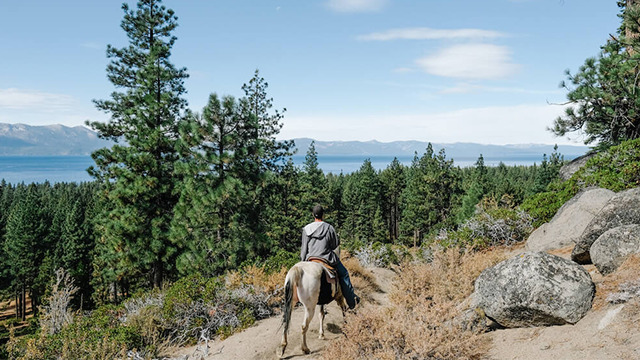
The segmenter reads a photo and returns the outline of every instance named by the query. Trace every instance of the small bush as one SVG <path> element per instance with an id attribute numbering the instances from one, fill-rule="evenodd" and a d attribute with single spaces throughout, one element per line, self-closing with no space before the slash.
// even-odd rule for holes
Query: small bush
<path id="1" fill-rule="evenodd" d="M 457 247 L 481 249 L 494 246 L 507 245 L 511 245 L 525 240 L 533 229 L 531 216 L 525 212 L 507 208 L 495 207 L 488 209 L 482 209 L 472 218 L 468 220 L 455 231 L 442 230 L 433 241 L 435 245 L 446 248 Z"/>
<path id="2" fill-rule="evenodd" d="M 400 264 L 409 254 L 406 247 L 389 244 L 385 244 L 378 242 L 373 242 L 354 251 L 354 255 L 359 261 L 362 266 L 367 267 L 388 267 Z"/>

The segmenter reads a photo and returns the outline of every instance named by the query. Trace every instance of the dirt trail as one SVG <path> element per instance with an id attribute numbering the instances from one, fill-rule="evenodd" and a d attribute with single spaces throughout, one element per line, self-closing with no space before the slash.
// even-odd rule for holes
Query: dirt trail
<path id="1" fill-rule="evenodd" d="M 258 322 L 253 326 L 224 340 L 210 341 L 208 345 L 208 353 L 205 357 L 203 345 L 179 349 L 173 354 L 173 359 L 194 360 L 198 359 L 211 360 L 250 360 L 277 359 L 276 352 L 281 340 L 281 315 Z M 318 339 L 319 332 L 318 307 L 307 333 L 307 344 L 312 353 L 304 355 L 300 348 L 301 342 L 300 325 L 303 321 L 304 311 L 300 305 L 293 310 L 288 339 L 288 344 L 285 354 L 285 359 L 319 359 L 324 348 L 333 340 L 343 336 L 341 331 L 343 320 L 341 309 L 333 302 L 326 307 L 327 314 L 325 318 L 325 340 Z M 371 294 L 372 302 L 362 304 L 362 310 L 369 306 L 385 306 L 388 302 L 388 294 L 391 290 L 395 273 L 387 269 L 376 268 L 371 270 L 380 290 Z"/>

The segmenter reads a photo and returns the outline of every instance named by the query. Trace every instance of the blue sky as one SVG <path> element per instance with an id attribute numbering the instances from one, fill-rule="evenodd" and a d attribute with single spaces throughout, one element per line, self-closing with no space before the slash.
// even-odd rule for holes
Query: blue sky
<path id="1" fill-rule="evenodd" d="M 558 87 L 566 68 L 575 72 L 587 57 L 596 56 L 609 35 L 615 33 L 619 23 L 615 0 L 258 0 L 230 1 L 164 0 L 164 5 L 175 10 L 178 17 L 177 40 L 172 57 L 174 65 L 187 68 L 191 77 L 185 82 L 189 107 L 200 112 L 211 92 L 241 96 L 241 87 L 258 68 L 269 84 L 269 94 L 278 108 L 287 108 L 280 138 L 310 137 L 322 140 L 416 140 L 442 143 L 471 142 L 490 144 L 538 143 L 581 144 L 581 136 L 575 133 L 570 139 L 553 137 L 546 129 L 563 108 L 549 103 L 564 103 L 566 92 Z M 48 124 L 81 125 L 87 120 L 108 121 L 108 116 L 94 109 L 91 99 L 106 99 L 114 89 L 106 78 L 106 44 L 123 47 L 128 41 L 120 26 L 122 1 L 67 0 L 0 0 L 0 45 L 0 122 L 40 125 Z"/>

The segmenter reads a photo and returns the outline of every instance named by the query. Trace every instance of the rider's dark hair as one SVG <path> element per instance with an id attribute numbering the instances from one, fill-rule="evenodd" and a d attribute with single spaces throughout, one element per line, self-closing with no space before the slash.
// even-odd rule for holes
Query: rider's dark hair
<path id="1" fill-rule="evenodd" d="M 322 219 L 324 214 L 324 210 L 322 206 L 318 204 L 313 207 L 312 211 L 314 218 L 318 219 Z"/>

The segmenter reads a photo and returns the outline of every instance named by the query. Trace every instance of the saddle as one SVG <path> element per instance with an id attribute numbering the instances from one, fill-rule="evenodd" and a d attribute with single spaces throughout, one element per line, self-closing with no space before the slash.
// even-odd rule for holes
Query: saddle
<path id="1" fill-rule="evenodd" d="M 321 305 L 327 304 L 331 302 L 339 291 L 340 291 L 338 282 L 337 269 L 329 265 L 327 261 L 324 259 L 316 257 L 309 257 L 307 261 L 315 262 L 322 264 L 325 276 L 322 277 L 321 282 L 321 288 L 319 296 L 319 300 L 318 304 Z"/>

